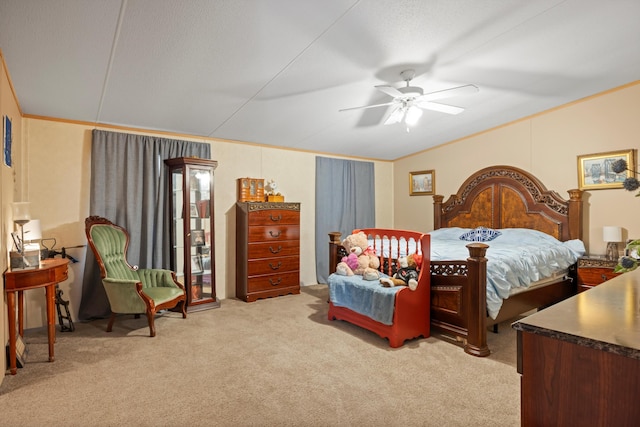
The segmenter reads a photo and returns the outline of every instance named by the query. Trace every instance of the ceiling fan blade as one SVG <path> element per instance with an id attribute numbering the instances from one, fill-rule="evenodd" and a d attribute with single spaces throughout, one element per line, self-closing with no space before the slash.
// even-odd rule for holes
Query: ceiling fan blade
<path id="1" fill-rule="evenodd" d="M 378 104 L 369 105 L 365 106 L 353 107 L 352 108 L 340 109 L 339 112 L 349 111 L 352 110 L 365 109 L 374 108 L 391 105 L 395 103 L 394 101 L 390 101 L 390 102 Z"/>
<path id="2" fill-rule="evenodd" d="M 446 89 L 425 94 L 417 99 L 421 101 L 429 101 L 451 97 L 463 95 L 473 94 L 478 92 L 479 88 L 474 85 L 471 84 L 467 85 Z"/>
<path id="3" fill-rule="evenodd" d="M 383 125 L 388 125 L 398 123 L 402 121 L 404 117 L 405 113 L 405 107 L 404 109 L 400 103 L 395 108 L 391 108 L 385 115 L 382 121 Z"/>
<path id="4" fill-rule="evenodd" d="M 414 103 L 421 108 L 440 112 L 454 115 L 463 112 L 464 108 L 459 107 L 450 105 L 433 102 L 429 101 L 419 100 Z"/>
<path id="5" fill-rule="evenodd" d="M 379 86 L 375 86 L 375 88 L 384 93 L 395 98 L 403 97 L 405 95 L 396 88 L 392 86 L 386 85 L 377 85 Z"/>

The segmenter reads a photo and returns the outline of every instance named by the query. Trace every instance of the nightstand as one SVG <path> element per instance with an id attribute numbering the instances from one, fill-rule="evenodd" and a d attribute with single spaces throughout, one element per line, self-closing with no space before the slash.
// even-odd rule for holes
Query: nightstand
<path id="1" fill-rule="evenodd" d="M 587 290 L 621 274 L 622 273 L 614 273 L 614 269 L 618 262 L 617 260 L 612 260 L 607 258 L 603 255 L 586 255 L 579 258 L 577 264 L 577 276 L 578 280 L 577 287 L 577 292 L 582 292 Z"/>

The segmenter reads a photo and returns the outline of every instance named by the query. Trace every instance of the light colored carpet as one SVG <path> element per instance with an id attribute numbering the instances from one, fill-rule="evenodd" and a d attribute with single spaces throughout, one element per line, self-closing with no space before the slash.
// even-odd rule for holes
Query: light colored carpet
<path id="1" fill-rule="evenodd" d="M 300 294 L 245 303 L 239 300 L 224 300 L 218 309 L 190 313 L 184 321 L 178 313 L 167 312 L 156 319 L 157 337 L 149 338 L 145 318 L 119 317 L 111 334 L 105 333 L 106 320 L 77 324 L 75 333 L 58 333 L 55 348 L 56 361 L 48 364 L 46 332 L 42 330 L 26 331 L 25 340 L 29 348 L 27 363 L 15 376 L 6 375 L 0 389 L 0 425 L 25 426 L 383 426 L 518 426 L 520 408 L 519 375 L 516 371 L 515 333 L 506 322 L 498 334 L 488 333 L 493 354 L 485 359 L 466 355 L 460 347 L 445 339 L 435 337 L 410 341 L 398 349 L 390 349 L 386 340 L 343 321 L 327 321 L 327 287 L 323 285 L 304 286 Z"/>

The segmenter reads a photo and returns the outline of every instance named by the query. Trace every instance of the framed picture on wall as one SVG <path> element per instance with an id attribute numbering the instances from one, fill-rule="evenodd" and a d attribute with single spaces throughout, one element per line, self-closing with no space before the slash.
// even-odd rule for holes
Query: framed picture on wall
<path id="1" fill-rule="evenodd" d="M 636 165 L 635 154 L 635 150 L 631 149 L 629 150 L 617 151 L 584 155 L 578 156 L 578 175 L 579 189 L 586 190 L 623 188 L 623 182 L 628 177 L 632 177 L 634 173 L 628 169 L 634 169 Z M 612 167 L 613 163 L 621 159 L 625 160 L 627 164 L 627 170 L 620 173 L 615 173 Z"/>
<path id="2" fill-rule="evenodd" d="M 409 172 L 410 196 L 421 195 L 431 195 L 435 194 L 435 170 L 426 170 L 425 171 Z"/>
<path id="3" fill-rule="evenodd" d="M 3 132 L 2 136 L 3 140 L 3 152 L 4 164 L 9 167 L 13 166 L 12 165 L 12 124 L 11 120 L 8 116 L 4 116 L 3 121 Z"/>

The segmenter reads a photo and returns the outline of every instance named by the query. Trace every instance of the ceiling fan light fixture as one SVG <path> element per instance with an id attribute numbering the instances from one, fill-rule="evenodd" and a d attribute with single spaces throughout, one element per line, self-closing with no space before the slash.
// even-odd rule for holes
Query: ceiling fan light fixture
<path id="1" fill-rule="evenodd" d="M 422 109 L 416 106 L 410 106 L 406 112 L 404 120 L 405 124 L 409 125 L 410 126 L 414 126 L 419 120 L 423 113 Z"/>
<path id="2" fill-rule="evenodd" d="M 391 113 L 384 123 L 384 125 L 388 125 L 398 123 L 400 123 L 403 119 L 405 115 L 406 107 L 402 106 L 399 106 Z"/>

